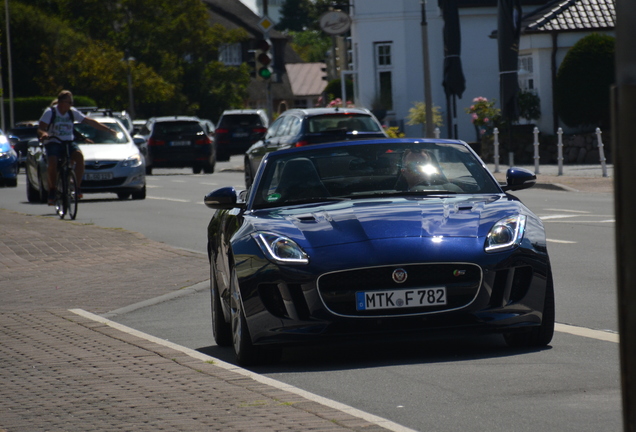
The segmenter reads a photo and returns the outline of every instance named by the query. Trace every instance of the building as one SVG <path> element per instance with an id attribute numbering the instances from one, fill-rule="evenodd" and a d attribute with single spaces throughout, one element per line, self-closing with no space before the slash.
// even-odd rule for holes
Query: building
<path id="1" fill-rule="evenodd" d="M 424 101 L 423 28 L 426 28 L 430 66 L 430 80 L 433 105 L 439 107 L 445 120 L 448 108 L 442 83 L 444 54 L 443 39 L 443 20 L 440 5 L 443 0 L 424 2 L 417 0 L 351 0 L 351 35 L 353 64 L 356 80 L 356 105 L 374 109 L 384 109 L 388 112 L 385 122 L 401 127 L 408 136 L 424 136 L 422 125 L 409 126 L 405 123 L 413 103 Z M 552 105 L 552 85 L 554 74 L 568 49 L 581 38 L 595 31 L 613 32 L 614 0 L 522 0 L 523 13 L 526 17 L 520 42 L 520 66 L 519 76 L 522 87 L 536 91 L 541 100 L 542 118 L 536 123 L 543 133 L 555 134 Z M 458 101 L 454 119 L 460 140 L 473 141 L 478 140 L 478 134 L 465 111 L 478 96 L 499 100 L 499 77 L 497 40 L 489 36 L 497 29 L 497 0 L 457 0 L 461 31 L 461 60 L 466 81 L 466 90 Z M 446 123 L 441 129 L 441 137 L 449 137 L 449 129 Z M 426 25 L 422 26 L 424 11 Z"/>

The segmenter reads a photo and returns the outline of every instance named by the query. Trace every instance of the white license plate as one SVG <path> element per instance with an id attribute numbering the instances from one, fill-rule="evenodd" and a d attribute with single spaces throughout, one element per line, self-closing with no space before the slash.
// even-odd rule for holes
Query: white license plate
<path id="1" fill-rule="evenodd" d="M 169 144 L 172 146 L 188 146 L 191 144 L 190 141 L 173 141 Z"/>
<path id="2" fill-rule="evenodd" d="M 233 137 L 239 138 L 246 137 L 250 134 L 246 132 L 237 132 L 233 134 Z"/>
<path id="3" fill-rule="evenodd" d="M 447 301 L 445 287 L 435 287 L 431 288 L 412 288 L 395 290 L 379 291 L 356 292 L 356 309 L 360 311 L 365 310 L 390 309 L 446 305 Z"/>
<path id="4" fill-rule="evenodd" d="M 105 173 L 85 173 L 84 176 L 84 180 L 92 181 L 96 181 L 111 180 L 113 177 L 113 173 L 109 172 Z"/>

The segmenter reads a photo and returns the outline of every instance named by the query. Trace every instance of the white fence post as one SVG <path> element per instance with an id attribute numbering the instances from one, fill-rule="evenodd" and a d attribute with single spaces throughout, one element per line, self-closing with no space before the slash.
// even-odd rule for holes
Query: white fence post
<path id="1" fill-rule="evenodd" d="M 607 173 L 606 160 L 604 153 L 604 147 L 601 136 L 602 133 L 600 128 L 597 127 L 596 130 L 597 140 L 598 142 L 599 156 L 602 169 L 602 176 L 604 177 L 608 177 Z"/>
<path id="2" fill-rule="evenodd" d="M 540 174 L 539 165 L 539 138 L 538 140 L 539 131 L 538 127 L 535 127 L 533 131 L 534 135 L 534 156 L 535 174 Z"/>
<path id="3" fill-rule="evenodd" d="M 493 131 L 494 137 L 494 161 L 495 167 L 494 171 L 495 173 L 499 173 L 499 161 L 500 157 L 499 152 L 499 140 L 498 138 L 499 132 L 498 128 L 495 127 Z"/>
<path id="4" fill-rule="evenodd" d="M 436 139 L 439 139 L 440 137 L 440 130 L 437 126 L 434 130 L 434 135 Z"/>
<path id="5" fill-rule="evenodd" d="M 563 175 L 563 143 L 562 139 L 563 131 L 561 127 L 559 127 L 557 132 L 558 136 L 558 173 L 559 176 Z"/>

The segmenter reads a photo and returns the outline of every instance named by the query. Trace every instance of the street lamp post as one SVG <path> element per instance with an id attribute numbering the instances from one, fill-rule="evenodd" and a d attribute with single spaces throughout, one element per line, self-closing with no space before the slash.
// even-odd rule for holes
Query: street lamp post
<path id="1" fill-rule="evenodd" d="M 129 113 L 132 119 L 136 118 L 135 117 L 134 105 L 133 92 L 132 77 L 130 63 L 131 61 L 135 61 L 135 58 L 128 55 L 127 51 L 125 60 L 127 67 L 127 79 L 128 89 L 129 109 Z"/>

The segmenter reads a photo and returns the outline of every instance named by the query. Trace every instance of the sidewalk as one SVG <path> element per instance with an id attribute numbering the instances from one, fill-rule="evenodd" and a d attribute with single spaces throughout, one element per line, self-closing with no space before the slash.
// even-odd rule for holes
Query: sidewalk
<path id="1" fill-rule="evenodd" d="M 0 363 L 0 431 L 66 430 L 77 431 L 151 431 L 168 430 L 203 431 L 409 431 L 399 425 L 252 373 L 197 352 L 134 331 L 100 317 L 110 311 L 205 282 L 209 279 L 207 256 L 167 246 L 136 233 L 40 216 L 31 216 L 0 209 Z M 588 193 L 612 193 L 614 179 L 601 177 L 600 167 L 569 166 L 563 176 L 557 176 L 556 167 L 541 166 L 537 187 Z M 500 166 L 499 180 L 505 179 L 506 166 Z"/>

